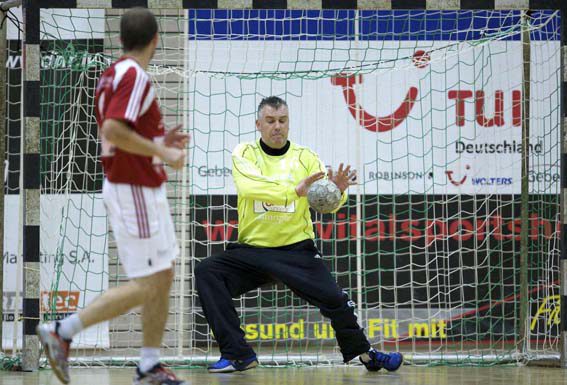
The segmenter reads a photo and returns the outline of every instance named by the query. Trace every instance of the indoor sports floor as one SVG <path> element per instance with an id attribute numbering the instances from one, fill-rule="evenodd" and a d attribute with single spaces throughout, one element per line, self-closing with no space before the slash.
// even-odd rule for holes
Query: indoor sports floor
<path id="1" fill-rule="evenodd" d="M 204 368 L 190 369 L 178 369 L 175 373 L 192 385 L 325 385 L 351 384 L 356 385 L 460 385 L 554 385 L 565 384 L 567 380 L 567 370 L 556 368 L 504 366 L 480 367 L 452 367 L 448 366 L 436 367 L 404 366 L 399 372 L 393 373 L 382 372 L 370 373 L 360 366 L 337 366 L 335 367 L 303 367 L 279 368 L 263 367 L 237 374 L 208 374 Z M 133 368 L 110 369 L 98 368 L 85 369 L 84 368 L 71 369 L 71 384 L 90 385 L 128 385 L 132 384 Z M 0 385 L 53 385 L 60 384 L 51 371 L 46 369 L 35 373 L 7 372 L 0 372 Z"/>

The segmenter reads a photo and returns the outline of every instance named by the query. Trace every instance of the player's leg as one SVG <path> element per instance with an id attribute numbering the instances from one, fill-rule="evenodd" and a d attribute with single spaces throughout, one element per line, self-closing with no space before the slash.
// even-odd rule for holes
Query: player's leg
<path id="1" fill-rule="evenodd" d="M 208 323 L 211 328 L 218 343 L 221 353 L 221 359 L 208 370 L 212 372 L 228 372 L 238 370 L 244 370 L 256 366 L 257 362 L 255 353 L 246 341 L 244 333 L 240 327 L 240 321 L 234 306 L 232 299 L 271 281 L 270 277 L 257 270 L 253 264 L 242 253 L 240 248 L 228 248 L 225 252 L 205 259 L 195 267 L 196 286 L 203 311 Z"/>
<path id="2" fill-rule="evenodd" d="M 305 275 L 299 274 L 293 284 L 293 290 L 301 297 L 320 309 L 322 315 L 330 319 L 345 363 L 358 356 L 360 360 L 369 371 L 377 371 L 384 368 L 391 372 L 397 370 L 403 362 L 403 356 L 399 353 L 384 353 L 372 348 L 357 320 L 355 309 L 355 303 L 349 298 L 347 293 L 340 288 L 320 258 L 316 264 L 309 269 L 305 271 Z M 308 286 L 309 276 L 316 277 L 318 291 Z"/>
<path id="3" fill-rule="evenodd" d="M 344 361 L 348 362 L 359 355 L 369 370 L 377 370 L 383 367 L 389 370 L 396 370 L 401 363 L 401 357 L 396 353 L 390 355 L 378 352 L 372 349 L 368 340 L 358 322 L 355 312 L 355 304 L 339 286 L 332 276 L 312 243 L 307 242 L 294 250 L 284 251 L 274 251 L 272 260 L 266 266 L 270 273 L 280 280 L 301 297 L 321 310 L 322 315 L 330 319 L 331 325 L 335 331 L 336 336 Z"/>
<path id="4" fill-rule="evenodd" d="M 324 264 L 316 249 L 311 241 L 304 241 L 292 250 L 273 250 L 270 258 L 270 263 L 265 266 L 268 271 L 301 297 L 319 308 L 324 316 L 330 318 L 332 326 L 335 330 L 338 342 L 346 363 L 347 362 L 370 349 L 370 345 L 357 321 L 353 304 L 345 293 L 341 290 Z"/>
<path id="5" fill-rule="evenodd" d="M 149 293 L 144 299 L 142 307 L 142 327 L 143 337 L 140 362 L 138 366 L 134 380 L 134 385 L 151 384 L 164 384 L 179 385 L 187 383 L 178 379 L 174 373 L 162 366 L 160 362 L 160 349 L 169 312 L 169 302 L 170 290 L 174 277 L 174 262 L 179 252 L 173 223 L 167 198 L 167 192 L 164 184 L 160 188 L 154 189 L 145 188 L 141 190 L 144 194 L 147 205 L 151 205 L 155 210 L 154 222 L 155 232 L 149 222 L 152 218 L 151 209 L 147 212 L 150 238 L 146 245 L 141 245 L 149 250 L 149 259 L 141 261 L 144 267 L 139 266 L 138 272 L 154 270 L 159 272 L 147 277 L 142 274 L 132 273 L 141 276 L 137 281 L 144 281 L 146 285 L 150 287 Z"/>
<path id="6" fill-rule="evenodd" d="M 163 293 L 169 291 L 173 277 L 173 270 L 169 269 L 146 277 L 135 279 L 123 285 L 108 290 L 98 297 L 82 311 L 77 314 L 80 321 L 80 330 L 78 330 L 71 325 L 72 316 L 59 322 L 58 332 L 60 336 L 66 339 L 72 339 L 72 337 L 83 329 L 114 318 L 125 313 L 134 307 L 142 305 L 146 302 L 156 301 L 160 297 L 164 297 Z M 168 314 L 167 301 L 160 301 L 160 303 L 156 308 L 166 308 L 165 312 L 161 311 L 160 313 Z M 156 345 L 153 341 L 157 338 L 153 337 L 151 346 Z M 160 318 L 167 318 L 160 314 Z M 161 324 L 162 320 L 157 323 Z"/>
<path id="7" fill-rule="evenodd" d="M 160 348 L 169 312 L 169 295 L 174 276 L 174 272 L 172 268 L 153 275 L 151 280 L 147 284 L 152 288 L 149 292 L 144 301 L 142 312 L 143 346 L 151 348 Z"/>
<path id="8" fill-rule="evenodd" d="M 72 338 L 82 330 L 99 322 L 110 319 L 121 314 L 131 308 L 142 304 L 145 292 L 138 282 L 131 281 L 125 285 L 107 290 L 84 309 L 61 321 L 37 325 L 37 333 L 52 369 L 61 382 L 69 384 L 68 363 L 69 350 Z M 111 197 L 108 193 L 108 187 L 105 182 L 103 189 L 103 196 L 107 205 L 107 213 L 111 222 L 113 216 L 111 210 L 117 211 L 117 202 L 106 202 Z M 121 245 L 118 241 L 119 255 Z"/>
<path id="9" fill-rule="evenodd" d="M 84 329 L 97 324 L 114 318 L 137 306 L 142 305 L 147 298 L 153 297 L 156 289 L 163 285 L 163 275 L 167 272 L 159 272 L 151 276 L 133 280 L 121 286 L 109 289 L 96 299 L 83 310 L 59 322 L 39 325 L 37 331 L 51 365 L 58 378 L 64 383 L 69 383 L 68 366 L 68 359 L 70 344 L 73 337 Z"/>
<path id="10" fill-rule="evenodd" d="M 80 312 L 60 322 L 38 326 L 38 334 L 54 371 L 62 382 L 69 383 L 68 360 L 69 347 L 72 337 L 85 328 L 113 318 L 136 306 L 157 305 L 156 315 L 150 312 L 149 323 L 163 328 L 168 311 L 167 305 L 169 289 L 172 281 L 172 263 L 176 255 L 176 244 L 173 231 L 165 238 L 163 228 L 165 223 L 170 226 L 171 219 L 165 195 L 165 186 L 160 191 L 134 186 L 113 184 L 105 180 L 103 194 L 109 220 L 115 236 L 119 257 L 127 276 L 132 279 L 129 283 L 109 290 L 104 293 Z M 159 360 L 159 348 L 163 330 L 150 331 L 144 326 L 145 333 L 151 333 L 150 341 L 159 340 L 147 349 L 143 346 L 141 363 L 152 369 Z M 167 372 L 167 378 L 171 378 L 171 384 L 181 384 L 185 383 L 175 379 Z M 144 210 L 143 216 L 138 211 L 142 206 Z M 147 317 L 143 312 L 143 322 Z M 163 311 L 163 302 L 167 310 Z M 166 375 L 158 373 L 162 378 Z M 145 218 L 142 222 L 138 218 Z"/>
<path id="11" fill-rule="evenodd" d="M 78 313 L 82 328 L 83 329 L 114 318 L 125 313 L 131 309 L 142 304 L 146 295 L 150 292 L 149 285 L 146 285 L 144 281 L 133 280 L 125 284 L 108 290 L 98 297 L 82 311 Z M 76 330 L 71 333 L 67 333 L 65 322 L 71 318 L 71 317 L 61 321 L 61 334 L 66 338 L 70 339 L 76 334 Z"/>
<path id="12" fill-rule="evenodd" d="M 51 366 L 54 372 L 61 382 L 69 384 L 68 363 L 69 350 L 72 338 L 83 329 L 98 323 L 115 317 L 142 303 L 145 292 L 144 288 L 136 282 L 130 282 L 125 285 L 108 290 L 99 297 L 81 313 L 73 315 L 59 322 L 47 323 L 38 325 L 37 332 Z"/>

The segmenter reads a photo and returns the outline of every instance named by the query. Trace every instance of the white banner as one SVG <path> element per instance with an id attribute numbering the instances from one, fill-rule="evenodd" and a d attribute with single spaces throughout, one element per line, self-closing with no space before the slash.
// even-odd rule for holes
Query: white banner
<path id="1" fill-rule="evenodd" d="M 65 40 L 88 39 L 104 39 L 105 23 L 105 9 L 40 9 L 40 28 L 42 40 Z M 7 40 L 21 40 L 23 24 L 22 17 L 22 7 L 17 7 L 10 10 L 17 20 L 18 25 L 10 21 L 7 22 Z"/>
<path id="2" fill-rule="evenodd" d="M 238 142 L 255 140 L 259 136 L 255 129 L 255 110 L 262 97 L 276 94 L 286 98 L 290 109 L 290 140 L 314 149 L 326 164 L 336 167 L 342 161 L 358 168 L 363 194 L 519 194 L 521 184 L 522 92 L 522 47 L 519 41 L 494 41 L 476 45 L 466 42 L 366 41 L 363 45 L 363 63 L 352 62 L 353 41 L 190 41 L 188 53 L 189 67 L 197 73 L 190 81 L 190 126 L 194 134 L 192 154 L 192 178 L 195 194 L 218 194 L 235 193 L 231 175 L 230 152 Z M 536 41 L 532 43 L 531 85 L 530 156 L 532 193 L 557 193 L 559 186 L 559 121 L 560 43 L 556 41 Z M 313 71 L 354 66 L 369 68 L 378 61 L 385 68 L 351 77 L 322 76 L 318 79 L 295 78 L 276 80 L 266 76 L 208 76 L 207 71 L 247 73 L 262 71 Z M 355 121 L 357 106 L 361 117 L 359 124 Z"/>
<path id="3" fill-rule="evenodd" d="M 41 195 L 41 250 L 40 261 L 41 265 L 40 288 L 40 311 L 43 316 L 52 314 L 51 308 L 55 308 L 53 316 L 58 319 L 64 318 L 84 307 L 100 294 L 108 288 L 108 258 L 107 225 L 104 207 L 100 194 L 74 194 L 69 196 L 61 195 Z M 19 257 L 18 242 L 21 226 L 19 222 L 19 195 L 5 195 L 4 230 L 4 292 L 3 307 L 4 315 L 2 348 L 13 349 L 15 317 L 21 316 L 23 271 L 17 269 Z M 109 347 L 109 328 L 106 322 L 83 331 L 74 338 L 74 346 L 78 347 L 105 348 Z M 21 348 L 22 334 L 22 321 L 18 322 L 17 348 Z M 58 252 L 62 254 L 62 258 L 54 258 Z M 17 292 L 21 293 L 17 302 Z M 61 267 L 56 265 L 62 261 Z"/>

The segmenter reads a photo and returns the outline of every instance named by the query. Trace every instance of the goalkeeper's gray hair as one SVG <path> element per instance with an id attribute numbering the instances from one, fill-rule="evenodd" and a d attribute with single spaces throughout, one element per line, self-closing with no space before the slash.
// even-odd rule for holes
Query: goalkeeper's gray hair
<path id="1" fill-rule="evenodd" d="M 286 101 L 276 96 L 270 96 L 262 99 L 258 106 L 257 113 L 257 117 L 259 120 L 262 109 L 266 106 L 270 106 L 276 110 L 277 110 L 283 106 L 287 106 L 287 105 Z"/>

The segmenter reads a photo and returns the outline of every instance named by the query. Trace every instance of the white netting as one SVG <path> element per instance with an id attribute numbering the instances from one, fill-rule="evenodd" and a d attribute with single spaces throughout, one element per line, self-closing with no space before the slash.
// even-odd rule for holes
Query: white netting
<path id="1" fill-rule="evenodd" d="M 258 138 L 254 125 L 256 105 L 263 96 L 276 95 L 288 100 L 291 122 L 290 139 L 314 149 L 328 165 L 348 162 L 358 169 L 360 186 L 351 189 L 349 204 L 335 215 L 316 216 L 317 242 L 337 280 L 357 302 L 359 318 L 373 344 L 384 350 L 401 350 L 414 360 L 488 363 L 558 357 L 558 265 L 560 71 L 559 14 L 534 11 L 528 23 L 522 22 L 521 11 L 244 11 L 157 11 L 162 36 L 151 70 L 167 125 L 183 123 L 193 136 L 186 171 L 172 175 L 168 188 L 182 250 L 164 344 L 166 357 L 193 362 L 216 359 L 219 353 L 201 312 L 193 281 L 194 265 L 223 248 L 237 233 L 235 190 L 230 177 L 230 153 L 237 143 Z M 42 245 L 46 254 L 60 253 L 45 265 L 41 290 L 60 292 L 61 308 L 46 302 L 59 317 L 75 310 L 62 296 L 78 295 L 77 308 L 106 288 L 124 281 L 99 196 L 102 174 L 96 157 L 98 151 L 92 101 L 96 79 L 107 64 L 121 55 L 117 35 L 120 11 L 93 10 L 69 12 L 60 10 L 42 16 L 44 62 L 65 63 L 59 67 L 45 66 L 42 78 L 42 180 L 45 205 L 42 209 Z M 341 361 L 328 320 L 280 284 L 250 292 L 236 301 L 247 337 L 266 363 L 331 362 Z M 82 362 L 125 361 L 136 356 L 141 338 L 139 317 L 134 311 L 80 338 L 76 355 Z M 522 30 L 531 35 L 530 172 L 529 213 L 528 288 L 520 287 L 521 156 L 523 81 Z M 520 292 L 529 292 L 528 332 L 520 336 Z"/>

